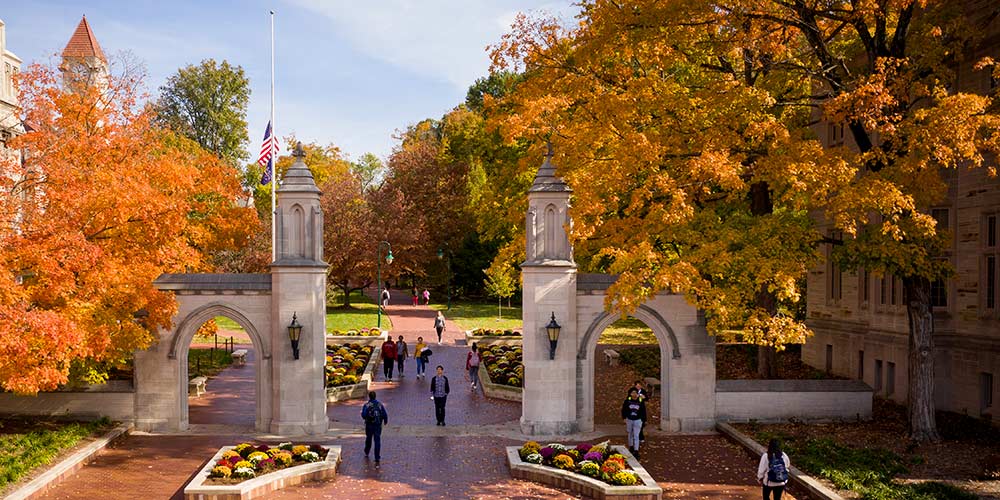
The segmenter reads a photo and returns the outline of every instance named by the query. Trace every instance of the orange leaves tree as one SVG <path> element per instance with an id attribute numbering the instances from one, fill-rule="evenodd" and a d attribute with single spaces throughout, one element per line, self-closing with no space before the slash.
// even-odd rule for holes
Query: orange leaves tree
<path id="1" fill-rule="evenodd" d="M 608 304 L 627 310 L 662 288 L 683 292 L 707 314 L 709 330 L 718 335 L 739 329 L 751 342 L 774 345 L 802 340 L 808 331 L 800 319 L 782 314 L 781 302 L 800 300 L 799 280 L 816 261 L 819 242 L 835 243 L 834 257 L 842 266 L 902 277 L 910 320 L 909 400 L 912 439 L 935 439 L 930 283 L 951 273 L 941 253 L 945 241 L 926 211 L 944 200 L 946 169 L 981 166 L 1000 140 L 995 101 L 988 97 L 954 91 L 955 66 L 976 42 L 967 35 L 981 31 L 949 1 L 827 2 L 782 1 L 678 2 L 592 0 L 583 3 L 579 25 L 567 30 L 550 21 L 522 18 L 494 51 L 496 67 L 516 66 L 528 76 L 515 97 L 518 112 L 498 122 L 513 137 L 552 135 L 560 150 L 559 166 L 575 189 L 573 238 L 593 266 L 623 273 Z M 822 148 L 811 127 L 815 122 L 843 124 L 855 147 Z M 826 221 L 846 238 L 829 238 L 821 233 L 817 221 Z"/>
<path id="2" fill-rule="evenodd" d="M 257 220 L 252 210 L 239 209 L 233 204 L 241 192 L 237 172 L 187 139 L 150 125 L 151 113 L 140 105 L 136 78 L 109 77 L 106 86 L 61 86 L 56 71 L 36 65 L 21 74 L 19 81 L 25 121 L 32 129 L 8 144 L 27 153 L 23 164 L 6 160 L 0 168 L 0 206 L 4 219 L 0 228 L 0 342 L 0 385 L 6 390 L 28 394 L 53 389 L 69 380 L 71 371 L 89 381 L 100 381 L 107 368 L 126 361 L 134 350 L 148 347 L 155 329 L 168 326 L 176 307 L 172 297 L 156 290 L 151 283 L 162 273 L 201 269 L 208 253 L 242 243 Z"/>

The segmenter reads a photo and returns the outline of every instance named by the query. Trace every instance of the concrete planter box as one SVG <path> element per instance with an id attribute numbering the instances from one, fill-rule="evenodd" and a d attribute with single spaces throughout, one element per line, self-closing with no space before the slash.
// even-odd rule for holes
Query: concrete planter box
<path id="1" fill-rule="evenodd" d="M 479 376 L 483 391 L 486 396 L 492 398 L 521 402 L 523 397 L 523 389 L 519 387 L 514 387 L 492 383 L 487 370 L 483 364 L 480 364 L 479 371 Z"/>
<path id="2" fill-rule="evenodd" d="M 374 376 L 374 371 L 381 358 L 381 349 L 374 349 L 367 365 L 363 371 L 360 381 L 356 384 L 351 385 L 326 388 L 326 398 L 328 403 L 367 397 L 369 385 Z"/>
<path id="3" fill-rule="evenodd" d="M 341 455 L 341 447 L 324 443 L 323 446 L 329 450 L 325 460 L 291 467 L 264 475 L 232 485 L 206 485 L 210 473 L 216 462 L 221 459 L 224 452 L 233 448 L 233 446 L 223 447 L 217 452 L 184 488 L 184 500 L 238 500 L 266 497 L 268 493 L 287 487 L 311 481 L 335 478 Z"/>
<path id="4" fill-rule="evenodd" d="M 522 345 L 522 336 L 473 336 L 470 329 L 464 332 L 466 339 L 466 343 L 469 347 L 474 343 L 488 346 L 500 344 L 501 345 Z"/>
<path id="5" fill-rule="evenodd" d="M 389 337 L 390 333 L 387 331 L 378 336 L 335 336 L 328 334 L 325 336 L 327 346 L 337 345 L 341 345 L 346 343 L 351 344 L 358 344 L 362 346 L 371 346 L 378 347 Z"/>
<path id="6" fill-rule="evenodd" d="M 567 489 L 586 497 L 597 499 L 648 500 L 662 500 L 662 489 L 626 448 L 619 446 L 611 446 L 612 450 L 625 456 L 628 464 L 637 475 L 641 483 L 633 486 L 614 486 L 583 475 L 551 467 L 523 462 L 518 454 L 519 446 L 507 446 L 508 465 L 513 478 L 536 482 L 555 487 Z"/>

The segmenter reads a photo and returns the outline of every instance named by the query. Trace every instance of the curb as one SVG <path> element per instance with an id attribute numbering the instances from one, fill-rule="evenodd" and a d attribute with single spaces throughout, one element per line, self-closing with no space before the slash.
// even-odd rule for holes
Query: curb
<path id="1" fill-rule="evenodd" d="M 130 423 L 118 425 L 102 437 L 77 451 L 28 483 L 18 488 L 8 495 L 4 500 L 26 500 L 36 497 L 80 469 L 95 457 L 111 443 L 120 437 L 129 433 L 134 425 Z"/>
<path id="2" fill-rule="evenodd" d="M 815 479 L 793 466 L 790 466 L 789 471 L 789 479 L 809 492 L 810 496 L 819 500 L 846 500 L 842 496 L 825 486 Z M 716 426 L 721 433 L 733 441 L 742 446 L 756 456 L 762 455 L 767 449 L 748 436 L 740 432 L 727 423 L 719 422 Z"/>

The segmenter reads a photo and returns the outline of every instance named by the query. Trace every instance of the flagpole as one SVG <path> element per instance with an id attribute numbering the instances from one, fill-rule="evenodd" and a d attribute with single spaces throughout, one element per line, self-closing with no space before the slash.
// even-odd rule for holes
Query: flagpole
<path id="1" fill-rule="evenodd" d="M 272 261 L 277 261 L 276 246 L 276 227 L 275 223 L 276 215 L 276 198 L 277 180 L 275 174 L 275 166 L 277 158 L 277 144 L 276 129 L 274 120 L 275 98 L 274 57 L 275 57 L 274 44 L 274 11 L 270 10 L 270 17 L 271 45 L 271 84 L 270 93 L 271 106 L 270 111 L 271 135 L 271 159 L 270 163 L 271 187 L 271 212 L 272 218 L 271 222 L 272 230 Z"/>

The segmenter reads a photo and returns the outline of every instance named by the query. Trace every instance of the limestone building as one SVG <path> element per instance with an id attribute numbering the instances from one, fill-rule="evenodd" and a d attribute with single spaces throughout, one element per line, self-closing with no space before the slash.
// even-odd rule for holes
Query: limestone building
<path id="1" fill-rule="evenodd" d="M 947 196 L 941 205 L 927 208 L 939 225 L 952 233 L 951 247 L 945 256 L 956 269 L 956 277 L 932 284 L 936 355 L 935 360 L 935 400 L 939 409 L 976 416 L 990 417 L 996 412 L 1000 366 L 1000 248 L 998 241 L 1000 213 L 1000 178 L 989 178 L 986 168 L 964 169 L 946 172 Z M 815 334 L 802 349 L 802 360 L 815 367 L 839 375 L 863 380 L 879 395 L 902 403 L 906 401 L 908 389 L 908 319 L 902 282 L 896 276 L 879 277 L 865 271 L 845 272 L 828 262 L 809 272 L 807 298 L 808 324 Z M 977 48 L 967 55 L 956 69 L 956 87 L 958 91 L 997 95 L 999 83 L 986 71 L 974 71 L 974 63 L 987 56 L 1000 60 L 1000 19 L 993 18 Z M 819 122 L 815 129 L 825 146 L 854 145 L 843 124 Z M 969 1 L 973 13 L 988 13 L 989 2 Z M 987 166 L 998 166 L 996 158 L 990 158 Z"/>
<path id="2" fill-rule="evenodd" d="M 96 85 L 102 88 L 106 88 L 109 69 L 107 59 L 87 21 L 84 15 L 61 54 L 62 61 L 59 68 L 62 72 L 64 85 L 70 88 L 77 85 L 89 86 Z"/>
<path id="3" fill-rule="evenodd" d="M 0 154 L 5 155 L 5 159 L 10 156 L 19 162 L 21 156 L 19 151 L 12 150 L 6 147 L 7 142 L 24 131 L 19 115 L 18 93 L 14 81 L 15 76 L 20 70 L 22 60 L 8 49 L 6 37 L 6 24 L 0 19 L 0 73 L 0 113 Z"/>

